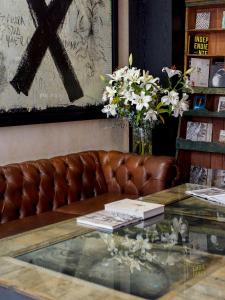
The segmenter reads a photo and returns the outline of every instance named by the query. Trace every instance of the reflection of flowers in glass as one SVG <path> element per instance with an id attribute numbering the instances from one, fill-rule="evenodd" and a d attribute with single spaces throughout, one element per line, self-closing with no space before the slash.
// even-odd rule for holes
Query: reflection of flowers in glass
<path id="1" fill-rule="evenodd" d="M 133 237 L 134 233 L 133 231 L 130 238 L 130 231 L 132 231 L 132 227 L 125 229 L 126 235 L 122 236 L 115 234 L 111 235 L 100 233 L 100 236 L 106 245 L 109 252 L 113 259 L 128 266 L 133 274 L 134 269 L 141 271 L 142 266 L 151 270 L 151 263 L 156 263 L 162 265 L 167 265 L 172 266 L 182 258 L 177 256 L 176 252 L 170 251 L 176 244 L 182 244 L 183 246 L 184 255 L 191 253 L 187 251 L 188 233 L 188 223 L 182 218 L 173 218 L 168 224 L 162 224 L 162 228 L 156 224 L 148 227 L 140 233 L 137 233 L 136 228 L 133 227 L 136 233 L 135 238 Z M 159 250 L 153 246 L 159 242 L 164 246 Z M 157 253 L 160 251 L 160 255 Z"/>

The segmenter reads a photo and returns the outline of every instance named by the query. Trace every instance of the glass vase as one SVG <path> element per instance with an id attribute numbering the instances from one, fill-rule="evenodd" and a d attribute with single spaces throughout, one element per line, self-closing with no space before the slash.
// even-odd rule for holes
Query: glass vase
<path id="1" fill-rule="evenodd" d="M 152 130 L 153 126 L 144 126 L 140 127 L 136 126 L 133 126 L 133 131 L 132 129 L 133 135 L 133 152 L 142 155 L 147 154 L 152 155 Z"/>

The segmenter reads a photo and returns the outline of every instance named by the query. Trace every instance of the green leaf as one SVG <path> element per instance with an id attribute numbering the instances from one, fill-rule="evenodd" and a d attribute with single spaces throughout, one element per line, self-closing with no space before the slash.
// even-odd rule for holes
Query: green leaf
<path id="1" fill-rule="evenodd" d="M 160 115 L 159 116 L 159 117 L 161 120 L 164 125 L 165 123 L 164 118 Z"/>
<path id="2" fill-rule="evenodd" d="M 158 112 L 159 114 L 168 113 L 169 113 L 169 109 L 159 109 Z"/>
<path id="3" fill-rule="evenodd" d="M 161 108 L 163 106 L 165 106 L 165 104 L 161 102 L 160 101 L 156 107 L 157 110 Z"/>

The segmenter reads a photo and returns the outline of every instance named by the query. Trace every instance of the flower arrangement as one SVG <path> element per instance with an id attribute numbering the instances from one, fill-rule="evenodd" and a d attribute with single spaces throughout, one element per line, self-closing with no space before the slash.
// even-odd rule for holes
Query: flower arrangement
<path id="1" fill-rule="evenodd" d="M 173 68 L 164 67 L 162 71 L 167 75 L 166 86 L 160 85 L 159 78 L 155 78 L 146 71 L 132 67 L 133 58 L 131 54 L 129 60 L 129 65 L 117 70 L 112 74 L 108 74 L 109 80 L 104 79 L 107 84 L 103 94 L 102 100 L 104 104 L 102 112 L 107 114 L 107 116 L 119 117 L 128 119 L 131 125 L 134 126 L 142 127 L 147 125 L 153 127 L 158 120 L 164 122 L 163 115 L 166 113 L 175 117 L 182 116 L 183 112 L 189 109 L 188 100 L 188 94 L 192 92 L 188 75 L 191 71 L 190 69 L 182 75 L 182 72 Z"/>

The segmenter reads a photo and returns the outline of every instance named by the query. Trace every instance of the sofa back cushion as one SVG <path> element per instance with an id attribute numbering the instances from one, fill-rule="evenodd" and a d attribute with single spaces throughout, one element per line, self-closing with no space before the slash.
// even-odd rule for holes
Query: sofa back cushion
<path id="1" fill-rule="evenodd" d="M 8 165 L 0 168 L 0 223 L 4 223 L 13 220 L 57 209 L 59 207 L 73 202 L 78 201 L 107 192 L 107 186 L 99 163 L 98 152 L 92 152 L 85 152 L 57 157 L 50 159 L 34 161 Z"/>
<path id="2" fill-rule="evenodd" d="M 106 152 L 104 151 L 99 151 L 99 157 L 102 167 L 109 192 L 116 193 L 123 193 L 142 196 L 157 192 L 172 186 L 174 180 L 176 175 L 175 159 L 173 157 L 161 156 L 141 156 L 129 153 L 123 153 L 115 151 Z"/>

